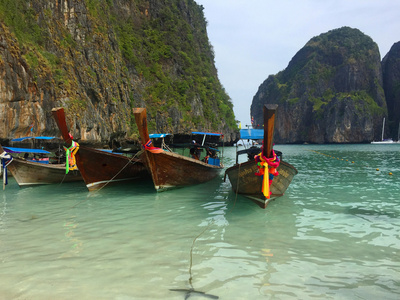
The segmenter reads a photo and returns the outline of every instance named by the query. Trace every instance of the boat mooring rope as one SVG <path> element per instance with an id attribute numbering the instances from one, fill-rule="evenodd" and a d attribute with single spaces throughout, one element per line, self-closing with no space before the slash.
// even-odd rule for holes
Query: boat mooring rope
<path id="1" fill-rule="evenodd" d="M 192 283 L 193 277 L 192 273 L 193 259 L 193 251 L 195 244 L 195 243 L 199 237 L 205 233 L 214 223 L 214 221 L 212 221 L 204 230 L 193 239 L 192 245 L 190 251 L 189 273 L 189 280 L 188 280 L 190 287 L 189 289 L 170 289 L 170 291 L 182 292 L 186 293 L 184 299 L 188 299 L 192 294 L 196 294 L 212 299 L 219 299 L 219 297 L 214 295 L 208 294 L 204 292 L 195 290 L 193 286 L 193 281 Z"/>
<path id="2" fill-rule="evenodd" d="M 82 200 L 71 207 L 72 208 L 74 208 L 80 204 L 86 201 L 91 197 L 92 197 L 106 186 L 116 178 L 132 161 L 134 159 L 143 153 L 144 150 L 139 150 L 135 155 L 131 157 L 125 165 L 121 168 L 119 172 L 118 172 L 109 180 L 102 186 L 100 188 L 93 192 L 88 194 L 86 198 L 87 199 Z M 137 161 L 136 160 L 133 164 L 133 165 L 137 163 Z"/>
<path id="3" fill-rule="evenodd" d="M 192 294 L 196 294 L 212 299 L 219 299 L 219 297 L 215 295 L 207 294 L 205 292 L 197 291 L 194 289 L 193 284 L 192 265 L 193 267 L 193 250 L 196 242 L 198 238 L 204 234 L 214 223 L 214 221 L 212 221 L 202 232 L 193 239 L 192 245 L 190 251 L 189 272 L 189 280 L 188 280 L 190 287 L 190 289 L 170 289 L 170 291 L 183 292 L 185 293 L 185 298 L 183 299 L 188 299 L 191 295 Z M 238 175 L 237 185 L 235 193 L 235 197 L 233 205 L 225 214 L 225 216 L 233 210 L 235 206 L 237 200 L 238 194 L 238 190 L 240 177 Z M 240 170 L 241 164 L 239 164 L 238 173 L 240 173 Z"/>
<path id="4" fill-rule="evenodd" d="M 111 182 L 132 162 L 133 158 L 134 159 L 138 156 L 142 154 L 144 151 L 143 149 L 139 151 L 124 165 L 126 166 L 123 166 L 119 172 L 118 172 L 109 180 L 102 186 L 97 190 L 93 193 L 90 194 L 94 195 L 92 194 L 99 192 L 101 190 Z M 137 162 L 136 160 L 132 165 L 136 164 Z"/>

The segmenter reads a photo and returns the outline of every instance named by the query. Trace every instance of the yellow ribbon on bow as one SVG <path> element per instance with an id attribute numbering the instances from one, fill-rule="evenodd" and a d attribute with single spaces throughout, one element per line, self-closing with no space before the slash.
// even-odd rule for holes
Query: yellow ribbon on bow
<path id="1" fill-rule="evenodd" d="M 274 177 L 279 175 L 277 169 L 280 163 L 280 159 L 272 149 L 272 157 L 270 158 L 266 158 L 266 157 L 262 155 L 262 152 L 254 157 L 256 162 L 257 162 L 257 167 L 259 168 L 259 172 L 256 173 L 257 176 L 263 176 L 262 188 L 262 192 L 267 199 L 270 199 L 270 184 L 271 184 Z M 272 177 L 270 179 L 270 175 L 271 173 Z"/>
<path id="2" fill-rule="evenodd" d="M 259 172 L 255 174 L 259 176 L 263 176 L 262 183 L 262 192 L 264 196 L 268 199 L 270 198 L 269 178 L 268 165 L 268 163 L 264 158 L 261 152 L 260 154 L 256 155 L 255 159 L 258 161 L 257 166 L 259 168 Z"/>

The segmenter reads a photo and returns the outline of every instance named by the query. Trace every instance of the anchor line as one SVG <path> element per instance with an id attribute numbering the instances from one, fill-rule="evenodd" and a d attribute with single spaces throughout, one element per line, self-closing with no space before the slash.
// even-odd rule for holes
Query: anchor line
<path id="1" fill-rule="evenodd" d="M 217 296 L 205 294 L 204 292 L 198 292 L 194 289 L 193 284 L 192 265 L 193 267 L 193 250 L 196 242 L 199 237 L 205 233 L 214 222 L 211 222 L 203 231 L 194 238 L 190 251 L 189 275 L 189 284 L 191 288 L 189 290 L 175 289 L 171 289 L 171 291 L 186 291 L 187 293 L 187 298 L 192 292 L 197 293 L 199 293 L 214 299 L 218 299 L 219 297 Z M 239 183 L 240 178 L 238 176 L 237 187 L 235 193 L 235 197 L 233 205 L 231 209 L 227 211 L 225 215 L 226 215 L 231 212 L 234 208 L 237 200 Z M 240 173 L 240 170 L 241 164 L 239 164 L 238 172 Z"/>
<path id="2" fill-rule="evenodd" d="M 111 182 L 132 162 L 133 158 L 134 159 L 138 156 L 143 153 L 144 150 L 141 150 L 135 154 L 125 165 L 125 166 L 122 167 L 120 171 L 115 174 L 111 179 L 106 182 L 106 184 L 105 184 L 97 190 L 96 190 L 95 194 L 96 193 L 106 186 Z M 137 163 L 137 161 L 136 160 L 133 164 L 133 165 Z"/>
<path id="3" fill-rule="evenodd" d="M 83 200 L 72 206 L 71 209 L 86 201 L 91 197 L 93 196 L 101 190 L 117 177 L 132 161 L 134 159 L 143 153 L 144 150 L 140 150 L 133 156 L 129 159 L 127 163 L 123 166 L 119 172 L 118 172 L 109 180 L 102 186 L 97 190 L 92 193 L 88 194 L 88 196 Z M 132 163 L 133 165 L 137 163 L 137 161 L 136 161 Z"/>

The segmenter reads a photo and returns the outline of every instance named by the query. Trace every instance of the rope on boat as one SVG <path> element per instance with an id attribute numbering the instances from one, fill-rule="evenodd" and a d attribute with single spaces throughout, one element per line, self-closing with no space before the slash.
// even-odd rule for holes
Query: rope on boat
<path id="1" fill-rule="evenodd" d="M 92 196 L 95 192 L 96 193 L 102 189 L 115 179 L 130 163 L 131 165 L 132 160 L 136 158 L 137 156 L 141 155 L 144 151 L 145 150 L 141 150 L 138 152 L 133 156 L 130 159 L 125 165 L 126 166 L 123 166 L 119 172 L 118 172 L 109 180 L 102 186 L 97 190 L 93 193 L 91 193 Z M 137 161 L 136 160 L 133 164 L 133 165 L 137 163 Z"/>
<path id="2" fill-rule="evenodd" d="M 233 209 L 235 206 L 237 200 L 238 194 L 238 190 L 239 186 L 240 176 L 238 176 L 237 184 L 235 194 L 235 198 L 233 206 L 231 210 L 233 210 Z M 239 163 L 238 174 L 240 174 L 241 163 L 240 165 Z"/>
<path id="3" fill-rule="evenodd" d="M 63 178 L 59 184 L 59 185 L 63 184 L 64 181 L 66 177 L 67 173 L 64 173 L 64 174 Z"/>
<path id="4" fill-rule="evenodd" d="M 109 180 L 102 186 L 97 190 L 93 192 L 88 194 L 87 198 L 79 202 L 71 207 L 72 208 L 74 208 L 80 204 L 88 200 L 88 198 L 93 196 L 94 195 L 106 186 L 111 182 L 132 162 L 133 158 L 134 159 L 138 156 L 142 154 L 145 151 L 143 150 L 139 150 L 135 155 L 131 157 L 127 163 L 123 166 L 119 172 L 118 172 Z M 134 164 L 138 163 L 137 162 L 137 161 L 133 163 Z"/>

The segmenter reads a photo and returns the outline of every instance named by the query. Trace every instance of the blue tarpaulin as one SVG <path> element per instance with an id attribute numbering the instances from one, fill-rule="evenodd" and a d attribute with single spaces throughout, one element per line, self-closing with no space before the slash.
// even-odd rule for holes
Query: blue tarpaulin
<path id="1" fill-rule="evenodd" d="M 171 134 L 166 133 L 168 134 L 150 134 L 149 137 L 152 138 L 163 138 Z"/>
<path id="2" fill-rule="evenodd" d="M 208 158 L 208 164 L 218 166 L 220 166 L 220 159 L 218 158 L 210 158 L 212 157 Z"/>
<path id="3" fill-rule="evenodd" d="M 250 129 L 241 129 L 240 131 L 240 135 L 241 139 L 250 139 L 254 140 L 263 139 L 264 137 L 264 129 L 254 129 L 248 128 Z"/>
<path id="4" fill-rule="evenodd" d="M 207 135 L 216 136 L 220 136 L 223 134 L 219 133 L 215 133 L 201 132 L 192 132 L 192 134 Z"/>
<path id="5" fill-rule="evenodd" d="M 9 153 L 27 153 L 44 154 L 50 154 L 50 152 L 45 150 L 39 149 L 22 148 L 8 147 L 3 147 L 4 150 Z"/>
<path id="6" fill-rule="evenodd" d="M 12 139 L 11 142 L 18 142 L 28 139 L 46 140 L 48 140 L 58 138 L 56 137 L 40 136 L 38 137 L 24 137 Z"/>

